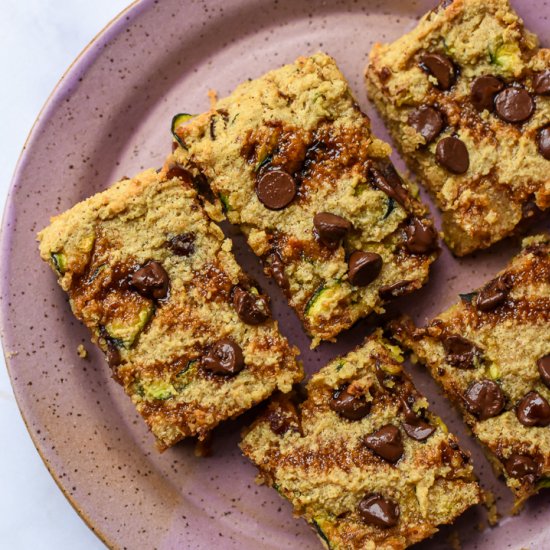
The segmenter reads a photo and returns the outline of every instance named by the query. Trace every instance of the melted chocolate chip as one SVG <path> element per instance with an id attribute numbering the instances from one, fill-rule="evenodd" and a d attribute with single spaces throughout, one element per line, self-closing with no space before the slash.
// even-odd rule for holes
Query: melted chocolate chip
<path id="1" fill-rule="evenodd" d="M 359 504 L 357 509 L 359 515 L 364 522 L 370 524 L 383 528 L 389 528 L 395 526 L 399 520 L 400 510 L 398 504 L 377 494 L 371 494 L 362 499 Z"/>
<path id="2" fill-rule="evenodd" d="M 416 130 L 424 139 L 426 145 L 432 142 L 441 132 L 445 124 L 443 116 L 437 109 L 429 106 L 421 106 L 411 112 L 408 118 L 408 124 Z"/>
<path id="3" fill-rule="evenodd" d="M 193 177 L 191 173 L 177 165 L 173 165 L 167 170 L 166 175 L 166 180 L 177 178 L 189 184 L 193 184 Z"/>
<path id="4" fill-rule="evenodd" d="M 257 325 L 267 320 L 270 316 L 270 310 L 267 298 L 261 295 L 256 295 L 238 286 L 233 289 L 233 298 L 232 296 L 233 305 L 241 320 L 250 325 Z"/>
<path id="5" fill-rule="evenodd" d="M 420 67 L 426 72 L 436 78 L 438 83 L 438 87 L 443 90 L 448 90 L 454 82 L 456 77 L 456 72 L 455 67 L 450 58 L 442 54 L 436 53 L 428 53 L 421 57 Z"/>
<path id="6" fill-rule="evenodd" d="M 469 165 L 469 154 L 466 145 L 459 139 L 453 136 L 443 138 L 439 141 L 436 147 L 436 159 L 439 164 L 454 174 L 462 174 L 468 171 Z"/>
<path id="7" fill-rule="evenodd" d="M 506 301 L 510 288 L 510 283 L 506 277 L 498 277 L 483 288 L 478 294 L 475 303 L 477 309 L 484 312 L 488 312 L 493 310 L 500 306 Z"/>
<path id="8" fill-rule="evenodd" d="M 432 225 L 428 222 L 415 217 L 410 221 L 409 225 L 405 228 L 405 233 L 407 238 L 405 245 L 408 251 L 414 254 L 425 254 L 434 250 L 437 245 L 437 234 Z"/>
<path id="9" fill-rule="evenodd" d="M 480 349 L 474 344 L 465 338 L 459 335 L 448 335 L 442 342 L 444 348 L 446 352 L 446 361 L 455 368 L 468 369 L 475 367 L 476 359 L 480 358 L 482 354 Z"/>
<path id="10" fill-rule="evenodd" d="M 234 375 L 241 371 L 245 366 L 243 353 L 239 345 L 231 339 L 227 338 L 219 341 L 212 345 L 208 351 L 203 357 L 201 363 L 204 368 L 214 373 L 228 375 Z"/>
<path id="11" fill-rule="evenodd" d="M 435 432 L 436 428 L 432 426 L 428 423 L 419 418 L 413 421 L 407 421 L 402 423 L 403 428 L 408 436 L 413 439 L 417 441 L 424 441 L 429 437 Z"/>
<path id="12" fill-rule="evenodd" d="M 409 199 L 407 190 L 403 186 L 401 179 L 392 165 L 388 164 L 380 169 L 372 169 L 370 172 L 370 180 L 375 187 L 382 191 L 388 196 L 394 199 L 402 206 L 406 206 Z"/>
<path id="13" fill-rule="evenodd" d="M 495 104 L 497 115 L 504 121 L 512 123 L 517 123 L 525 121 L 533 114 L 535 106 L 533 100 L 528 92 L 521 88 L 509 87 L 498 93 L 495 99 Z"/>
<path id="14" fill-rule="evenodd" d="M 532 458 L 532 457 L 513 452 L 504 464 L 507 474 L 514 478 L 523 478 L 527 476 L 532 477 L 533 481 L 537 477 L 541 469 L 541 465 L 539 461 Z"/>
<path id="15" fill-rule="evenodd" d="M 267 262 L 270 268 L 271 274 L 279 286 L 287 293 L 289 289 L 289 282 L 286 276 L 285 271 L 285 266 L 283 261 L 278 252 L 272 252 L 267 258 Z"/>
<path id="16" fill-rule="evenodd" d="M 121 358 L 120 351 L 112 341 L 108 340 L 106 342 L 106 349 L 105 353 L 106 357 L 109 367 L 113 369 L 118 366 L 121 362 Z"/>
<path id="17" fill-rule="evenodd" d="M 317 236 L 323 244 L 330 248 L 335 248 L 339 246 L 341 240 L 352 227 L 352 224 L 346 219 L 340 216 L 326 212 L 322 212 L 315 215 L 313 221 Z"/>
<path id="18" fill-rule="evenodd" d="M 544 427 L 550 425 L 550 405 L 546 399 L 536 391 L 531 391 L 524 396 L 519 402 L 516 407 L 516 415 L 520 423 L 529 427 Z"/>
<path id="19" fill-rule="evenodd" d="M 348 264 L 349 268 L 348 273 L 349 279 L 352 285 L 357 286 L 366 286 L 377 278 L 381 271 L 383 262 L 381 257 L 378 253 L 359 251 L 355 251 L 350 256 Z"/>
<path id="20" fill-rule="evenodd" d="M 550 95 L 550 69 L 545 70 L 536 74 L 533 80 L 533 89 L 535 94 L 542 95 Z"/>
<path id="21" fill-rule="evenodd" d="M 543 128 L 538 132 L 537 140 L 538 144 L 538 149 L 540 153 L 545 159 L 550 160 L 550 126 L 547 126 Z"/>
<path id="22" fill-rule="evenodd" d="M 505 405 L 505 396 L 497 383 L 487 379 L 483 379 L 470 385 L 464 396 L 465 405 L 467 410 L 481 420 L 485 420 L 496 416 L 501 413 Z"/>
<path id="23" fill-rule="evenodd" d="M 392 463 L 396 463 L 402 456 L 404 451 L 401 434 L 398 428 L 392 424 L 388 424 L 376 431 L 364 437 L 363 442 L 366 447 L 373 451 L 382 458 Z"/>
<path id="24" fill-rule="evenodd" d="M 495 109 L 494 100 L 496 94 L 503 89 L 504 85 L 502 81 L 498 78 L 490 75 L 478 76 L 473 82 L 471 89 L 471 101 L 475 108 L 480 112 L 486 109 L 491 112 Z"/>
<path id="25" fill-rule="evenodd" d="M 407 293 L 411 285 L 411 281 L 403 280 L 392 284 L 386 285 L 381 286 L 378 291 L 379 296 L 383 299 L 387 300 L 398 297 Z"/>
<path id="26" fill-rule="evenodd" d="M 256 194 L 261 203 L 267 208 L 273 210 L 279 210 L 291 203 L 295 196 L 297 191 L 296 183 L 293 177 L 282 169 L 277 168 L 273 169 L 260 171 L 256 186 Z"/>
<path id="27" fill-rule="evenodd" d="M 359 420 L 365 417 L 370 411 L 371 406 L 362 395 L 355 395 L 348 392 L 348 387 L 338 389 L 334 392 L 330 400 L 329 405 L 330 408 L 344 418 L 351 420 Z"/>
<path id="28" fill-rule="evenodd" d="M 271 430 L 277 435 L 281 436 L 291 429 L 291 423 L 289 418 L 280 413 L 281 412 L 276 410 L 270 412 L 268 416 L 269 425 Z"/>
<path id="29" fill-rule="evenodd" d="M 169 285 L 169 278 L 167 273 L 160 263 L 155 261 L 150 261 L 131 275 L 129 281 L 131 286 L 135 288 L 143 297 L 154 299 L 161 299 L 167 296 Z"/>
<path id="30" fill-rule="evenodd" d="M 167 246 L 172 252 L 178 256 L 187 257 L 193 254 L 195 249 L 194 244 L 196 239 L 196 235 L 192 232 L 188 232 L 171 237 L 167 242 Z"/>
<path id="31" fill-rule="evenodd" d="M 550 388 L 550 354 L 548 354 L 538 359 L 537 364 L 538 369 L 541 379 L 546 386 Z"/>

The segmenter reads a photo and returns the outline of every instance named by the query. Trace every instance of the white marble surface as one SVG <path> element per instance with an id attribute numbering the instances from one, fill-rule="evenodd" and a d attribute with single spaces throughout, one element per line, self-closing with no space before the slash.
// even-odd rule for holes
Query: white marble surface
<path id="1" fill-rule="evenodd" d="M 127 5 L 128 0 L 8 0 L 0 0 L 0 68 L 4 76 L 0 97 L 2 108 L 2 123 L 0 127 L 0 204 L 3 208 L 12 174 L 21 148 L 39 111 L 61 75 L 90 40 L 119 12 Z M 34 447 L 24 425 L 14 398 L 3 357 L 0 357 L 0 435 L 2 443 L 0 454 L 0 548 L 12 550 L 48 550 L 52 549 L 97 550 L 105 548 L 75 512 L 51 478 Z"/>

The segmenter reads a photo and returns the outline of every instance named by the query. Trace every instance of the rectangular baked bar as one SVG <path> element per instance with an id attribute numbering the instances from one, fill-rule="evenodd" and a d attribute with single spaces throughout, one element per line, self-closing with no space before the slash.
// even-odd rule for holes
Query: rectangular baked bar
<path id="1" fill-rule="evenodd" d="M 268 300 L 238 266 L 231 252 L 231 243 L 201 209 L 193 185 L 176 171 L 159 173 L 148 170 L 82 202 L 52 220 L 51 225 L 39 233 L 41 256 L 57 273 L 61 287 L 68 293 L 73 313 L 92 331 L 92 338 L 106 354 L 116 380 L 122 385 L 155 436 L 160 449 L 165 449 L 188 435 L 203 439 L 221 421 L 236 416 L 266 398 L 276 389 L 286 392 L 304 375 L 296 360 L 297 352 L 278 331 L 277 324 L 270 316 Z"/>
<path id="2" fill-rule="evenodd" d="M 415 388 L 402 367 L 401 351 L 376 332 L 360 347 L 343 357 L 335 359 L 313 376 L 307 386 L 307 399 L 300 404 L 293 403 L 288 396 L 277 395 L 270 401 L 265 411 L 245 432 L 241 445 L 242 452 L 259 468 L 259 479 L 274 488 L 292 503 L 296 515 L 301 516 L 315 529 L 328 549 L 399 550 L 436 533 L 438 525 L 450 523 L 466 509 L 480 501 L 480 490 L 475 478 L 469 456 L 460 449 L 456 438 L 448 432 L 442 421 L 428 410 L 428 402 Z"/>
<path id="3" fill-rule="evenodd" d="M 524 29 L 523 23 L 506 0 L 445 0 L 422 18 L 415 29 L 391 44 L 376 44 L 372 49 L 366 75 L 368 93 L 386 122 L 392 136 L 408 165 L 433 196 L 442 213 L 444 238 L 454 254 L 461 256 L 491 245 L 517 230 L 520 223 L 539 216 L 550 204 L 550 49 L 539 49 L 536 36 Z"/>
<path id="4" fill-rule="evenodd" d="M 320 53 L 268 73 L 260 78 L 242 84 L 228 97 L 219 101 L 207 112 L 180 124 L 181 117 L 175 116 L 173 127 L 177 148 L 167 162 L 189 170 L 215 195 L 217 208 L 242 229 L 254 253 L 263 260 L 265 269 L 285 291 L 288 299 L 316 344 L 321 340 L 330 339 L 372 311 L 381 312 L 384 301 L 418 288 L 427 281 L 429 266 L 436 256 L 437 237 L 424 207 L 415 197 L 415 192 L 398 176 L 389 159 L 390 147 L 372 135 L 368 118 L 360 111 L 342 74 L 329 56 Z M 212 205 L 209 213 L 215 217 L 223 214 Z"/>
<path id="5" fill-rule="evenodd" d="M 421 329 L 416 329 L 410 320 L 403 320 L 393 324 L 395 337 L 414 352 L 418 360 L 426 365 L 435 379 L 442 385 L 448 397 L 462 412 L 465 420 L 485 449 L 497 472 L 504 476 L 509 487 L 515 494 L 518 505 L 541 488 L 550 485 L 550 240 L 547 235 L 525 239 L 523 249 L 502 272 L 477 291 L 461 295 L 461 300 Z"/>

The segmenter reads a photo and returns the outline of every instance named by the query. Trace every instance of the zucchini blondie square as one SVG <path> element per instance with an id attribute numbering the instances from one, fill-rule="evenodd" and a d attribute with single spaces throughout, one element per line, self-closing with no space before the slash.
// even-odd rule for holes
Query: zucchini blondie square
<path id="1" fill-rule="evenodd" d="M 312 377 L 307 386 L 307 400 L 297 405 L 289 396 L 275 395 L 258 419 L 245 431 L 241 445 L 242 452 L 259 468 L 259 480 L 273 487 L 292 503 L 296 515 L 301 516 L 315 529 L 327 548 L 353 550 L 400 550 L 435 533 L 438 525 L 449 523 L 469 507 L 480 501 L 480 490 L 473 473 L 469 455 L 461 450 L 456 439 L 439 418 L 428 410 L 427 400 L 419 394 L 403 369 L 400 349 L 383 338 L 379 330 L 360 347 L 343 357 L 334 360 Z"/>
<path id="2" fill-rule="evenodd" d="M 304 375 L 296 359 L 297 352 L 278 331 L 277 324 L 271 317 L 268 299 L 238 266 L 231 252 L 231 243 L 203 211 L 187 173 L 176 169 L 169 172 L 144 171 L 132 179 L 125 179 L 52 219 L 51 225 L 39 233 L 41 257 L 55 270 L 61 286 L 68 294 L 73 313 L 92 331 L 92 339 L 105 352 L 115 380 L 121 384 L 155 436 L 160 451 L 188 436 L 204 439 L 220 421 L 236 416 L 266 398 L 276 389 L 286 392 Z"/>
<path id="3" fill-rule="evenodd" d="M 343 76 L 330 56 L 320 53 L 268 73 L 262 77 L 242 84 L 228 97 L 219 101 L 207 112 L 195 117 L 175 116 L 173 126 L 176 148 L 166 165 L 187 169 L 217 198 L 209 213 L 214 217 L 222 215 L 222 207 L 229 221 L 241 227 L 253 252 L 262 259 L 266 273 L 271 275 L 283 290 L 316 345 L 320 340 L 331 339 L 358 320 L 374 311 L 381 313 L 384 301 L 419 288 L 426 282 L 430 265 L 437 255 L 437 235 L 423 205 L 418 201 L 412 188 L 399 177 L 389 159 L 390 147 L 372 135 L 369 120 L 359 109 Z"/>
<path id="4" fill-rule="evenodd" d="M 455 255 L 461 256 L 489 246 L 514 232 L 550 206 L 550 50 L 539 48 L 537 37 L 523 28 L 523 23 L 506 0 L 445 0 L 422 18 L 415 29 L 389 45 L 376 44 L 372 49 L 366 75 L 368 93 L 384 119 L 394 140 L 410 168 L 430 192 L 442 213 L 444 239 Z"/>
<path id="5" fill-rule="evenodd" d="M 503 271 L 479 290 L 461 295 L 460 302 L 438 316 L 424 328 L 417 330 L 409 319 L 393 323 L 395 337 L 413 351 L 419 361 L 426 365 L 435 379 L 442 385 L 447 395 L 461 411 L 467 423 L 484 448 L 496 471 L 504 476 L 509 487 L 515 494 L 518 505 L 541 488 L 550 485 L 550 240 L 547 235 L 525 239 L 523 249 Z"/>

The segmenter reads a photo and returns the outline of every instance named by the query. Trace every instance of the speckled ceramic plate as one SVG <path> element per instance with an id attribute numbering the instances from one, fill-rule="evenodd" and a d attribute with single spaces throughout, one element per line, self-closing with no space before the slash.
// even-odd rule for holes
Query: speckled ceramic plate
<path id="1" fill-rule="evenodd" d="M 38 118 L 18 165 L 4 217 L 1 248 L 2 322 L 3 342 L 16 396 L 33 440 L 59 486 L 92 529 L 112 548 L 275 549 L 291 548 L 314 549 L 321 546 L 304 522 L 292 518 L 290 507 L 274 491 L 254 484 L 255 469 L 237 451 L 238 432 L 245 418 L 217 429 L 212 458 L 195 458 L 192 443 L 183 443 L 161 455 L 154 450 L 153 439 L 119 386 L 112 381 L 102 355 L 90 345 L 87 331 L 74 321 L 65 298 L 48 267 L 39 260 L 34 233 L 48 223 L 49 216 L 66 209 L 123 176 L 151 166 L 160 166 L 171 144 L 169 123 L 175 112 L 200 112 L 208 106 L 206 94 L 211 87 L 226 95 L 239 81 L 321 49 L 335 57 L 380 136 L 388 137 L 366 99 L 361 76 L 372 42 L 393 39 L 412 27 L 419 15 L 431 8 L 436 1 L 398 1 L 214 0 L 203 2 L 192 0 L 141 0 L 121 15 L 89 46 L 65 75 Z M 438 411 L 472 451 L 483 485 L 496 493 L 503 518 L 498 528 L 479 530 L 474 526 L 485 521 L 482 509 L 469 510 L 456 524 L 420 546 L 424 548 L 448 548 L 455 529 L 465 549 L 550 548 L 550 493 L 533 498 L 519 517 L 507 517 L 511 499 L 453 412 L 441 398 L 435 384 L 416 368 L 412 375 Z M 413 297 L 402 299 L 398 306 L 421 321 L 452 303 L 457 293 L 475 286 L 497 271 L 518 248 L 518 242 L 506 241 L 489 252 L 457 262 L 446 250 L 436 265 L 429 285 Z M 238 257 L 272 294 L 276 316 L 289 339 L 300 347 L 307 371 L 314 372 L 329 359 L 361 341 L 367 328 L 362 323 L 340 337 L 338 344 L 325 344 L 313 352 L 292 311 L 284 304 L 279 290 L 263 279 L 258 263 L 234 232 Z M 550 4 L 533 0 L 515 0 L 515 7 L 548 47 Z M 91 353 L 88 360 L 77 358 L 76 347 L 83 342 Z"/>

